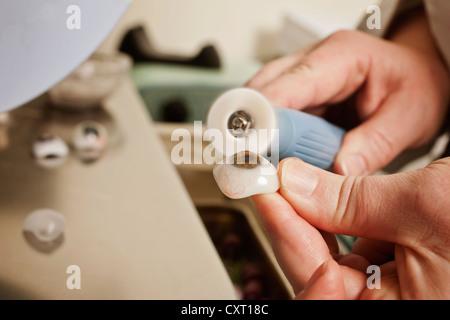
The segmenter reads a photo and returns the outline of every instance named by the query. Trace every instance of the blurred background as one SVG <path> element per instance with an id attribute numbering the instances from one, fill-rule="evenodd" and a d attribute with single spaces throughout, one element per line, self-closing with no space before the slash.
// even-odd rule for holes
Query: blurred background
<path id="1" fill-rule="evenodd" d="M 365 13 L 368 6 L 380 2 L 376 0 L 341 0 L 337 1 L 329 0 L 314 1 L 300 0 L 282 0 L 278 1 L 264 0 L 246 0 L 214 1 L 194 0 L 181 2 L 176 0 L 159 1 L 155 0 L 135 0 L 110 37 L 103 44 L 99 50 L 114 50 L 125 30 L 137 24 L 143 25 L 157 48 L 164 52 L 174 52 L 185 55 L 191 55 L 197 52 L 199 46 L 205 43 L 214 43 L 224 59 L 255 59 L 261 61 L 265 61 L 291 50 L 296 50 L 295 43 L 305 43 L 309 39 L 302 39 L 302 35 L 286 34 L 290 24 L 301 29 L 307 30 L 319 37 L 323 37 L 340 28 L 354 28 Z M 288 36 L 293 44 L 286 44 Z"/>

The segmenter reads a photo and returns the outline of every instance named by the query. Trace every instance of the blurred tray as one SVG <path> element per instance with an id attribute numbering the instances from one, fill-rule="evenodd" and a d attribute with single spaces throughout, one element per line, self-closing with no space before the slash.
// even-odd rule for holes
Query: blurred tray
<path id="1" fill-rule="evenodd" d="M 239 297 L 245 300 L 274 299 L 279 300 L 284 300 L 291 299 L 290 295 L 281 278 L 262 246 L 253 229 L 244 214 L 232 208 L 227 208 L 216 206 L 199 206 L 197 208 L 201 218 L 225 266 L 230 277 L 236 288 Z"/>

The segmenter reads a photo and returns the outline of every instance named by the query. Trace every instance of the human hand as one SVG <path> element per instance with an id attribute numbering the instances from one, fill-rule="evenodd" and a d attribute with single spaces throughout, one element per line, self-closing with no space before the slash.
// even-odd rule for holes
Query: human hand
<path id="1" fill-rule="evenodd" d="M 450 233 L 450 199 L 446 193 L 450 188 L 450 158 L 441 159 L 420 170 L 384 176 L 346 177 L 322 170 L 295 158 L 288 158 L 280 163 L 278 171 L 281 186 L 279 192 L 253 196 L 262 222 L 268 234 L 277 259 L 287 278 L 292 285 L 297 298 L 306 299 L 450 299 L 450 249 L 449 245 Z M 355 242 L 351 254 L 340 255 L 334 233 L 361 237 Z M 379 265 L 381 289 L 368 289 L 366 285 L 367 277 L 366 272 L 368 265 Z"/>
<path id="2" fill-rule="evenodd" d="M 362 123 L 348 132 L 344 138 L 341 149 L 337 155 L 333 168 L 336 173 L 348 175 L 368 175 L 385 166 L 405 149 L 418 147 L 430 141 L 438 132 L 444 120 L 449 100 L 449 78 L 446 70 L 431 42 L 426 48 L 427 41 L 417 41 L 419 48 L 414 48 L 408 44 L 398 44 L 373 37 L 358 31 L 341 31 L 318 43 L 289 56 L 271 62 L 246 84 L 264 94 L 276 106 L 299 109 L 320 115 L 327 109 L 352 97 L 355 98 L 357 112 Z M 420 34 L 420 30 L 416 30 L 413 34 Z M 343 114 L 343 119 L 349 115 Z"/>

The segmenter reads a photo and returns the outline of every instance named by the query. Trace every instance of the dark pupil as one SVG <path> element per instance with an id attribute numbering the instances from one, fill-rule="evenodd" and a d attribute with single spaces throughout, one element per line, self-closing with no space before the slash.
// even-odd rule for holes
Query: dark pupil
<path id="1" fill-rule="evenodd" d="M 93 134 L 97 136 L 98 136 L 98 132 L 95 128 L 91 127 L 88 127 L 84 128 L 84 134 L 87 135 Z"/>

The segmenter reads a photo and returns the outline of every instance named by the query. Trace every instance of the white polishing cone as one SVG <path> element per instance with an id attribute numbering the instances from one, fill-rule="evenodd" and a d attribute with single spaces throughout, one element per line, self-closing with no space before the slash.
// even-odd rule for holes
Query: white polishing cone
<path id="1" fill-rule="evenodd" d="M 207 119 L 207 125 L 208 129 L 215 129 L 221 132 L 222 139 L 217 139 L 218 134 L 213 132 L 214 138 L 210 139 L 214 145 L 215 150 L 226 157 L 230 156 L 238 152 L 246 150 L 259 154 L 265 154 L 270 146 L 274 136 L 274 130 L 277 129 L 277 121 L 274 109 L 268 100 L 260 93 L 252 89 L 246 88 L 236 88 L 228 91 L 219 96 L 210 108 Z M 230 117 L 237 111 L 243 111 L 252 117 L 253 126 L 245 136 L 237 137 L 233 134 L 228 125 Z"/>

